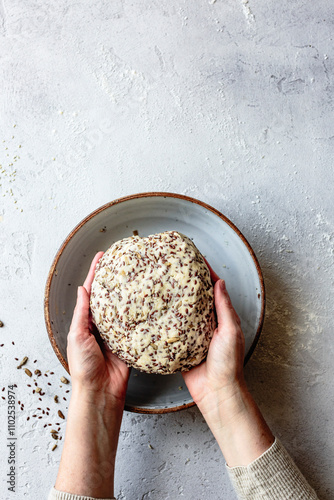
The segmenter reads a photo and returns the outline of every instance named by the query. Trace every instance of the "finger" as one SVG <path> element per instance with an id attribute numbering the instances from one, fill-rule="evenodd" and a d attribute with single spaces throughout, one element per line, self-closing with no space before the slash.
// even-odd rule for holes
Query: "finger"
<path id="1" fill-rule="evenodd" d="M 99 261 L 103 254 L 103 252 L 101 251 L 96 254 L 92 262 L 88 273 L 84 283 L 83 285 L 89 296 L 90 294 L 92 281 L 93 281 L 95 270 L 98 261 Z"/>
<path id="2" fill-rule="evenodd" d="M 215 283 L 220 279 L 219 277 L 211 267 L 208 261 L 207 261 L 204 256 L 203 258 L 206 263 L 208 267 L 210 272 L 211 280 Z"/>
<path id="3" fill-rule="evenodd" d="M 226 289 L 224 280 L 220 280 L 215 284 L 214 291 L 215 305 L 217 314 L 218 326 L 224 326 L 224 328 L 232 328 L 240 325 L 240 320 L 232 305 L 229 295 Z"/>
<path id="4" fill-rule="evenodd" d="M 71 324 L 70 328 L 70 332 L 74 333 L 79 332 L 81 333 L 86 331 L 88 336 L 89 332 L 89 296 L 86 289 L 82 286 L 79 286 L 77 292 L 77 300 L 73 315 Z"/>

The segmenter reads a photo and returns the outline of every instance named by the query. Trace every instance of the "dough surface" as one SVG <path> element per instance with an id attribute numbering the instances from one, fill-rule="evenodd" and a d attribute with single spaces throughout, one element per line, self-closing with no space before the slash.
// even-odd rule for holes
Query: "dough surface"
<path id="1" fill-rule="evenodd" d="M 91 291 L 90 303 L 93 320 L 101 336 L 115 354 L 129 365 L 145 372 L 167 374 L 182 370 L 186 371 L 200 363 L 206 355 L 211 338 L 216 325 L 214 313 L 213 290 L 209 270 L 200 252 L 189 238 L 175 231 L 168 231 L 144 237 L 136 236 L 123 239 L 113 244 L 104 254 L 97 265 Z"/>

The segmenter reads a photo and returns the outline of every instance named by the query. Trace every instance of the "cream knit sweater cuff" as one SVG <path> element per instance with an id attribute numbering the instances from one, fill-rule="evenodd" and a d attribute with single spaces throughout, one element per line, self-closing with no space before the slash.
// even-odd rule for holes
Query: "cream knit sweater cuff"
<path id="1" fill-rule="evenodd" d="M 73 494 L 56 490 L 53 486 L 50 492 L 47 500 L 116 500 L 114 497 L 109 499 L 98 499 L 91 497 Z"/>
<path id="2" fill-rule="evenodd" d="M 257 459 L 247 466 L 230 467 L 226 465 L 230 478 L 240 500 L 318 500 L 317 496 L 291 458 L 277 437 L 271 447 Z"/>

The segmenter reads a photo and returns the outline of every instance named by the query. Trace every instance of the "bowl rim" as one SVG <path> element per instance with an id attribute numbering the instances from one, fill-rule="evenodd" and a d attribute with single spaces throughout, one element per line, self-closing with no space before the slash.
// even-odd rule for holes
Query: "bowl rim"
<path id="1" fill-rule="evenodd" d="M 114 205 L 129 201 L 134 199 L 155 197 L 174 198 L 181 199 L 199 205 L 215 214 L 232 228 L 243 242 L 248 250 L 253 260 L 259 277 L 261 292 L 261 309 L 258 327 L 253 341 L 245 357 L 244 366 L 248 362 L 258 342 L 263 325 L 266 302 L 264 281 L 262 271 L 258 260 L 249 242 L 237 227 L 226 216 L 216 209 L 203 201 L 182 194 L 169 192 L 143 192 L 141 193 L 133 194 L 118 198 L 99 207 L 82 219 L 67 236 L 59 248 L 54 258 L 47 277 L 44 296 L 44 315 L 48 336 L 52 347 L 58 359 L 67 372 L 70 374 L 69 366 L 59 349 L 53 334 L 49 308 L 51 282 L 60 258 L 67 245 L 72 238 L 87 222 L 100 213 Z M 160 414 L 174 412 L 194 406 L 196 404 L 193 400 L 192 402 L 173 407 L 163 408 L 142 408 L 125 404 L 124 409 L 135 413 L 152 414 Z"/>

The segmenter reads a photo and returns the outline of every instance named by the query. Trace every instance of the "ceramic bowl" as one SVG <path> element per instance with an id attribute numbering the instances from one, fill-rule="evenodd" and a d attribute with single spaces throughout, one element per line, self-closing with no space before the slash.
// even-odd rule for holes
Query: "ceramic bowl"
<path id="1" fill-rule="evenodd" d="M 111 202 L 97 209 L 77 225 L 67 237 L 57 253 L 50 269 L 45 289 L 45 317 L 48 334 L 53 348 L 62 365 L 68 371 L 66 349 L 68 332 L 76 299 L 77 286 L 82 284 L 87 273 L 92 259 L 98 251 L 105 250 L 116 241 L 132 235 L 134 230 L 138 230 L 140 237 L 168 230 L 176 230 L 190 237 L 218 275 L 224 279 L 233 304 L 240 318 L 245 338 L 245 362 L 249 359 L 258 339 L 264 318 L 265 298 L 264 284 L 260 266 L 252 249 L 242 234 L 229 219 L 212 207 L 198 200 L 180 194 L 153 192 L 131 195 Z M 146 374 L 132 369 L 126 397 L 125 410 L 143 413 L 161 413 L 175 411 L 195 405 L 180 373 L 169 375 L 158 375 Z"/>

